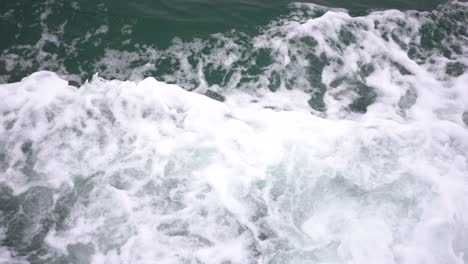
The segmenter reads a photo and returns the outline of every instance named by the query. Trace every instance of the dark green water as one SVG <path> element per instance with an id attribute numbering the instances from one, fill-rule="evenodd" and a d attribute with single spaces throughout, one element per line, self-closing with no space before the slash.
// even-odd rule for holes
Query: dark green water
<path id="1" fill-rule="evenodd" d="M 144 41 L 150 41 L 158 43 L 167 43 L 173 36 L 186 37 L 191 37 L 208 33 L 222 32 L 231 29 L 250 29 L 263 24 L 287 12 L 287 5 L 293 1 L 284 0 L 266 1 L 262 0 L 250 1 L 223 0 L 217 1 L 196 1 L 192 0 L 158 1 L 145 0 L 131 1 L 92 1 L 88 0 L 70 1 L 57 0 L 53 1 L 46 1 L 22 0 L 18 1 L 6 0 L 1 3 L 0 10 L 2 14 L 12 9 L 15 10 L 14 19 L 9 19 L 8 23 L 2 22 L 2 31 L 9 39 L 2 41 L 2 49 L 13 42 L 12 37 L 20 32 L 17 27 L 18 23 L 27 28 L 32 26 L 38 19 L 42 7 L 47 6 L 52 9 L 57 20 L 52 22 L 60 23 L 68 20 L 73 24 L 70 29 L 79 32 L 89 23 L 97 22 L 101 20 L 110 20 L 116 24 L 116 28 L 119 23 L 136 23 L 142 27 L 139 37 Z M 433 10 L 443 0 L 422 0 L 410 1 L 406 0 L 388 1 L 369 0 L 353 1 L 327 0 L 308 1 L 308 2 L 326 6 L 344 8 L 355 14 L 363 14 L 370 10 L 398 9 L 403 10 Z"/>
<path id="2" fill-rule="evenodd" d="M 140 0 L 136 1 L 106 1 L 21 0 L 17 1 L 5 0 L 0 3 L 0 32 L 2 39 L 0 46 L 2 57 L 0 61 L 0 82 L 15 82 L 28 74 L 42 68 L 80 76 L 75 78 L 79 83 L 84 78 L 90 78 L 89 74 L 100 70 L 96 65 L 96 59 L 102 57 L 106 49 L 127 50 L 131 51 L 140 50 L 142 46 L 164 49 L 171 45 L 171 41 L 176 37 L 186 41 L 196 38 L 206 39 L 210 34 L 228 32 L 233 30 L 249 35 L 255 35 L 270 22 L 288 14 L 290 10 L 290 1 L 285 0 L 265 1 L 230 0 L 212 1 L 187 0 L 163 1 Z M 364 0 L 358 1 L 318 0 L 313 3 L 326 6 L 345 8 L 353 16 L 366 14 L 372 10 L 384 10 L 394 8 L 402 10 L 434 10 L 442 0 L 424 0 L 410 1 L 406 0 L 390 1 Z"/>
<path id="3" fill-rule="evenodd" d="M 138 80 L 151 76 L 163 81 L 177 84 L 188 90 L 225 92 L 235 88 L 254 90 L 265 88 L 275 91 L 281 88 L 303 90 L 311 94 L 311 103 L 314 109 L 324 111 L 323 95 L 329 88 L 322 78 L 323 69 L 328 66 L 340 67 L 340 59 L 334 62 L 333 56 L 322 49 L 335 49 L 343 56 L 346 47 L 356 48 L 356 36 L 369 32 L 369 22 L 377 31 L 378 37 L 389 43 L 396 43 L 415 63 L 441 65 L 449 74 L 457 76 L 463 73 L 466 67 L 462 54 L 467 41 L 467 10 L 463 2 L 417 1 L 339 1 L 333 0 L 316 2 L 314 7 L 305 3 L 299 4 L 284 0 L 268 1 L 189 1 L 185 0 L 169 1 L 102 1 L 23 0 L 19 1 L 2 1 L 0 8 L 0 34 L 4 37 L 0 43 L 0 82 L 4 83 L 17 81 L 38 70 L 49 70 L 57 73 L 77 86 L 97 72 L 107 79 Z M 320 22 L 319 30 L 312 29 L 306 37 L 288 37 L 285 32 L 291 23 L 305 23 L 322 17 L 329 11 L 336 14 L 346 14 L 353 18 L 344 25 L 327 25 L 334 20 Z M 356 87 L 363 98 L 358 100 L 358 111 L 365 111 L 365 106 L 373 102 L 377 96 L 361 79 L 371 73 L 373 62 L 360 65 L 359 78 L 336 76 L 336 83 L 344 82 Z M 259 38 L 274 41 L 278 36 L 287 53 L 270 45 L 259 47 Z M 385 57 L 379 58 L 400 70 L 406 68 Z M 314 35 L 319 32 L 327 38 L 326 42 L 317 46 L 317 39 Z M 440 64 L 437 59 L 431 58 L 436 54 L 442 54 L 447 60 Z M 335 33 L 328 38 L 325 29 Z M 283 59 L 289 60 L 285 67 Z"/>

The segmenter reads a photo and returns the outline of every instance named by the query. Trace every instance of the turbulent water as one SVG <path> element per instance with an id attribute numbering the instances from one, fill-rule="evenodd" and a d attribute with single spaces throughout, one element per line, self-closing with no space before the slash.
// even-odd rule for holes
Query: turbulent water
<path id="1" fill-rule="evenodd" d="M 21 1 L 1 4 L 0 24 L 10 32 L 0 46 L 0 125 L 0 263 L 360 263 L 451 264 L 468 262 L 468 3 L 461 1 L 446 2 L 429 11 L 387 9 L 358 12 L 306 3 L 293 3 L 273 17 L 257 17 L 259 25 L 223 29 L 227 25 L 211 28 L 220 33 L 180 34 L 162 24 L 150 35 L 144 23 L 157 11 L 149 9 L 139 20 L 118 15 L 98 16 L 109 8 L 103 4 L 86 19 L 75 19 L 75 14 L 89 14 L 86 3 L 46 1 L 34 4 Z"/>

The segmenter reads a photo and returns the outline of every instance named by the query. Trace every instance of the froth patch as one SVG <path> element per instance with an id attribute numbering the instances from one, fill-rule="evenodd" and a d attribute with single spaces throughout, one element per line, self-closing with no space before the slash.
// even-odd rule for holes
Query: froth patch
<path id="1" fill-rule="evenodd" d="M 448 113 L 433 115 L 433 109 L 422 106 L 416 99 L 413 108 L 421 110 L 422 119 L 415 115 L 407 118 L 371 108 L 368 113 L 343 119 L 317 117 L 305 109 L 307 98 L 297 91 L 268 94 L 265 101 L 256 101 L 247 94 L 228 95 L 224 103 L 151 78 L 138 82 L 107 80 L 96 76 L 80 88 L 70 86 L 53 72 L 38 72 L 17 83 L 0 86 L 1 109 L 0 124 L 0 187 L 1 258 L 33 262 L 57 260 L 89 262 L 168 263 L 196 260 L 203 263 L 232 263 L 328 261 L 344 263 L 349 261 L 391 263 L 399 261 L 438 263 L 443 259 L 461 263 L 467 250 L 466 199 L 468 195 L 467 170 L 468 131 L 461 120 L 447 120 Z M 400 94 L 389 97 L 395 104 Z M 267 107 L 271 104 L 284 105 L 276 108 Z"/>

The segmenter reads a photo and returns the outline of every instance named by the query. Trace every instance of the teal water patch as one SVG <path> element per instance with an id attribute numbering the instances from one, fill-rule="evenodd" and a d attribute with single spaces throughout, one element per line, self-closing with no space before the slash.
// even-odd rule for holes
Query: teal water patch
<path id="1" fill-rule="evenodd" d="M 411 86 L 405 76 L 415 76 L 410 64 L 414 62 L 433 73 L 439 79 L 450 79 L 460 77 L 466 70 L 467 9 L 462 3 L 454 2 L 442 5 L 430 12 L 388 10 L 369 12 L 363 16 L 356 16 L 350 11 L 307 4 L 290 4 L 286 10 L 282 3 L 275 3 L 284 8 L 279 12 L 264 11 L 264 15 L 259 17 L 251 14 L 259 11 L 259 6 L 248 6 L 246 12 L 227 19 L 232 30 L 217 28 L 217 17 L 213 16 L 212 27 L 208 26 L 199 31 L 196 25 L 188 26 L 186 31 L 178 28 L 177 23 L 193 23 L 184 19 L 183 8 L 168 5 L 165 12 L 150 8 L 142 10 L 148 3 L 132 4 L 127 13 L 122 2 L 112 5 L 108 3 L 51 1 L 37 2 L 20 1 L 16 3 L 4 4 L 6 11 L 2 16 L 2 23 L 15 32 L 5 41 L 0 62 L 0 77 L 3 82 L 17 81 L 27 74 L 42 69 L 53 71 L 68 79 L 72 84 L 79 85 L 98 71 L 104 78 L 136 81 L 150 76 L 221 100 L 234 89 L 262 94 L 263 89 L 274 92 L 283 90 L 298 89 L 309 94 L 308 102 L 313 112 L 328 113 L 330 101 L 339 101 L 348 112 L 366 113 L 368 107 L 379 100 L 379 95 L 368 79 L 383 69 L 389 69 L 392 75 Z M 380 42 L 381 50 L 374 50 L 370 39 Z M 249 23 L 237 23 L 236 19 L 250 20 L 250 16 L 256 17 Z M 396 57 L 401 52 L 411 60 Z M 356 62 L 353 54 L 361 54 Z M 142 16 L 135 15 L 138 9 Z M 225 30 L 223 33 L 211 33 Z M 167 21 L 161 24 L 160 19 Z M 160 26 L 168 30 L 160 30 Z"/>
<path id="2" fill-rule="evenodd" d="M 253 90 L 266 88 L 272 91 L 283 89 L 299 89 L 309 92 L 311 108 L 322 113 L 327 109 L 324 97 L 327 91 L 333 91 L 336 80 L 323 81 L 324 68 L 347 66 L 341 57 L 349 49 L 361 50 L 358 35 L 375 30 L 378 38 L 382 39 L 390 45 L 394 43 L 418 64 L 438 64 L 432 57 L 440 53 L 450 61 L 443 62 L 447 76 L 460 76 L 466 70 L 466 62 L 460 60 L 465 55 L 466 21 L 466 8 L 457 2 L 443 5 L 430 12 L 402 11 L 394 18 L 387 17 L 385 13 L 363 16 L 352 15 L 363 8 L 369 13 L 371 9 L 389 7 L 427 9 L 435 8 L 436 2 L 418 2 L 419 7 L 409 3 L 342 3 L 349 11 L 289 4 L 279 1 L 266 5 L 262 3 L 221 3 L 215 8 L 208 8 L 209 4 L 198 6 L 190 2 L 182 2 L 179 6 L 167 3 L 151 4 L 143 1 L 135 3 L 119 2 L 114 3 L 82 1 L 73 2 L 59 1 L 23 1 L 3 3 L 1 19 L 6 37 L 2 44 L 2 55 L 0 59 L 0 82 L 14 82 L 32 72 L 44 69 L 56 72 L 78 86 L 98 71 L 102 77 L 136 80 L 149 76 L 171 83 L 175 83 L 188 90 L 197 90 L 203 93 L 206 89 L 221 94 L 232 88 Z M 289 23 L 326 20 L 324 13 L 329 12 L 347 12 L 353 17 L 330 29 L 324 22 L 306 34 L 291 38 L 284 30 Z M 336 76 L 335 79 L 345 78 L 355 83 L 365 83 L 364 79 L 375 66 L 375 62 L 363 62 L 360 70 L 347 76 Z M 350 109 L 365 113 L 365 106 L 373 102 L 376 95 L 360 96 Z M 386 56 L 378 56 L 377 61 L 392 61 L 391 68 L 397 68 L 401 74 L 411 74 L 405 67 Z M 233 7 L 243 10 L 227 16 L 225 24 L 219 22 L 218 11 Z M 255 43 L 262 38 L 281 41 L 282 49 L 269 45 L 260 47 Z M 326 34 L 325 29 L 339 35 L 318 43 L 316 34 Z M 352 88 L 359 94 L 362 89 Z M 365 89 L 372 93 L 371 87 Z"/>
<path id="3" fill-rule="evenodd" d="M 184 41 L 190 41 L 194 38 L 209 39 L 211 34 L 233 30 L 253 36 L 259 34 L 265 25 L 283 15 L 287 15 L 287 1 L 259 2 L 237 2 L 226 0 L 215 3 L 205 3 L 186 1 L 179 1 L 175 3 L 140 1 L 130 3 L 126 1 L 105 1 L 97 3 L 93 1 L 34 1 L 22 0 L 2 2 L 0 20 L 3 39 L 0 48 L 2 55 L 0 70 L 0 81 L 5 82 L 18 81 L 24 76 L 38 70 L 45 69 L 69 75 L 71 79 L 79 83 L 88 78 L 92 72 L 103 71 L 104 67 L 113 68 L 119 73 L 130 76 L 136 65 L 125 65 L 132 69 L 119 69 L 119 65 L 99 65 L 96 60 L 104 57 L 108 49 L 121 51 L 138 52 L 149 47 L 163 50 L 173 44 L 173 38 L 177 37 Z M 367 1 L 357 2 L 342 2 L 340 7 L 349 8 L 351 13 L 366 10 L 390 8 L 413 9 L 434 9 L 438 1 L 378 2 Z M 465 20 L 463 11 L 459 11 L 457 19 L 445 18 L 449 24 L 439 29 L 447 28 L 461 33 L 464 28 L 454 29 L 454 25 Z M 432 32 L 429 24 L 423 31 L 423 39 L 432 39 L 436 43 L 440 42 L 439 38 L 444 36 L 444 32 Z M 343 44 L 348 43 L 347 37 L 352 37 L 350 31 L 343 30 Z M 148 62 L 151 58 L 140 57 L 140 64 Z M 338 6 L 336 2 L 330 1 L 319 4 Z M 422 46 L 432 47 L 429 41 L 423 41 Z M 161 71 L 172 71 L 161 65 Z M 446 35 L 452 34 L 447 30 Z M 152 58 L 159 60 L 163 58 Z"/>

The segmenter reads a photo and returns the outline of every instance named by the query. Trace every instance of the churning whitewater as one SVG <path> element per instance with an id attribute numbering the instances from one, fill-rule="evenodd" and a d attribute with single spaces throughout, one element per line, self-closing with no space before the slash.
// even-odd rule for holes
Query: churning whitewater
<path id="1" fill-rule="evenodd" d="M 88 81 L 82 82 L 83 73 L 70 72 L 58 59 L 42 49 L 44 43 L 54 39 L 47 28 L 36 46 L 17 46 L 4 51 L 0 60 L 6 66 L 1 79 L 7 81 L 18 71 L 36 67 L 55 71 L 38 71 L 17 82 L 0 85 L 0 263 L 301 263 L 457 264 L 468 263 L 468 63 L 467 3 L 454 1 L 429 12 L 386 10 L 353 17 L 345 11 L 306 4 L 294 4 L 290 15 L 278 18 L 254 36 L 233 31 L 187 42 L 176 38 L 165 51 L 146 46 L 134 51 L 108 50 L 89 67 L 100 72 Z M 26 47 L 31 51 L 20 59 L 13 54 Z"/>

